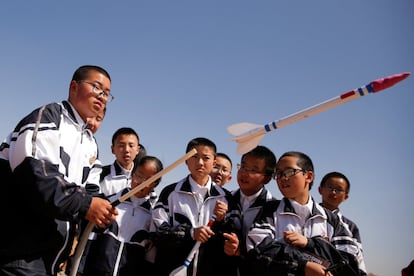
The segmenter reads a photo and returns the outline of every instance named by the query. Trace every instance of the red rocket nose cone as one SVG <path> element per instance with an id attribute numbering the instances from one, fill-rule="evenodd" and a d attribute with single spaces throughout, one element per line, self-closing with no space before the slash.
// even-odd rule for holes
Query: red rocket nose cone
<path id="1" fill-rule="evenodd" d="M 382 90 L 386 89 L 407 78 L 410 74 L 410 72 L 406 72 L 402 73 L 393 75 L 380 79 L 371 82 L 371 83 L 374 92 L 378 92 Z"/>

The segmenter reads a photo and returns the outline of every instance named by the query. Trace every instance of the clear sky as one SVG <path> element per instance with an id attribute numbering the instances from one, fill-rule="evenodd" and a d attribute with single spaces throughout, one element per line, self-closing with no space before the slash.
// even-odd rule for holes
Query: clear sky
<path id="1" fill-rule="evenodd" d="M 215 141 L 219 150 L 229 154 L 235 164 L 241 160 L 236 151 L 237 146 L 227 131 L 229 125 L 240 122 L 266 124 L 364 85 L 375 79 L 406 71 L 414 73 L 414 2 L 410 0 L 280 1 L 211 0 L 207 1 L 137 1 L 4 1 L 0 10 L 0 69 L 1 81 L 0 136 L 5 137 L 23 116 L 42 104 L 66 99 L 70 79 L 75 69 L 84 64 L 95 64 L 107 68 L 113 80 L 112 89 L 115 99 L 108 107 L 107 115 L 97 136 L 102 162 L 107 164 L 113 162 L 110 146 L 112 134 L 118 127 L 132 126 L 138 133 L 149 154 L 158 156 L 167 166 L 184 155 L 187 142 L 195 137 L 203 136 Z M 335 170 L 345 173 L 351 180 L 350 198 L 342 206 L 343 213 L 359 225 L 363 241 L 367 270 L 380 276 L 394 276 L 414 258 L 413 179 L 414 134 L 412 121 L 414 117 L 414 75 L 404 81 L 378 94 L 366 96 L 269 133 L 263 139 L 261 144 L 271 148 L 278 157 L 287 150 L 299 150 L 308 154 L 314 161 L 316 177 L 312 195 L 319 201 L 317 186 L 325 173 Z M 182 165 L 163 177 L 160 188 L 187 175 L 187 166 Z M 277 198 L 281 197 L 274 180 L 267 186 Z M 227 185 L 228 190 L 237 189 L 237 182 Z"/>

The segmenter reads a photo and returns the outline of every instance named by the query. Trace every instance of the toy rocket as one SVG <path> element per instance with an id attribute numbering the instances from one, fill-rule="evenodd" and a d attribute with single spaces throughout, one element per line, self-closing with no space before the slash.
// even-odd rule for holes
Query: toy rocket
<path id="1" fill-rule="evenodd" d="M 366 95 L 384 90 L 407 78 L 411 74 L 408 72 L 398 74 L 392 75 L 387 77 L 375 80 L 364 86 L 347 92 L 323 102 L 305 109 L 296 113 L 287 116 L 276 121 L 274 121 L 265 125 L 261 125 L 243 122 L 231 125 L 227 128 L 228 132 L 234 136 L 231 140 L 238 142 L 237 154 L 243 154 L 255 148 L 260 142 L 264 135 L 269 132 L 298 121 L 334 107 L 351 101 Z"/>

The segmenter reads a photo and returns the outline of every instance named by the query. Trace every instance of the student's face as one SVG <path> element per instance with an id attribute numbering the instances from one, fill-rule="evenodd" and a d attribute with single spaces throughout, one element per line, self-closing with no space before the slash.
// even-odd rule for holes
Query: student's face
<path id="1" fill-rule="evenodd" d="M 75 108 L 85 123 L 88 119 L 94 117 L 105 108 L 106 104 L 105 100 L 101 97 L 98 97 L 93 91 L 93 86 L 88 83 L 92 83 L 106 91 L 110 91 L 111 83 L 109 79 L 104 75 L 96 71 L 91 71 L 86 79 L 80 82 L 71 81 L 70 86 L 69 100 Z"/>
<path id="2" fill-rule="evenodd" d="M 240 189 L 244 194 L 248 196 L 252 195 L 256 193 L 261 189 L 262 189 L 264 185 L 270 181 L 271 176 L 265 175 L 266 171 L 266 164 L 264 159 L 254 156 L 246 155 L 242 160 L 239 168 L 237 174 L 237 181 Z"/>
<path id="3" fill-rule="evenodd" d="M 118 163 L 124 168 L 128 170 L 132 168 L 133 161 L 138 153 L 139 151 L 139 142 L 136 136 L 132 134 L 120 134 L 115 140 L 114 145 L 111 146 L 112 152 L 115 156 Z"/>
<path id="4" fill-rule="evenodd" d="M 313 171 L 305 172 L 301 171 L 297 171 L 297 173 L 289 177 L 282 176 L 276 180 L 279 189 L 283 196 L 296 201 L 302 204 L 307 204 L 309 197 L 309 185 L 313 179 Z M 289 169 L 303 169 L 297 166 L 298 157 L 287 156 L 282 158 L 277 162 L 276 169 L 276 176 L 279 173 Z"/>
<path id="5" fill-rule="evenodd" d="M 157 173 L 157 169 L 155 164 L 154 163 L 154 162 L 149 161 L 138 167 L 137 168 L 132 176 L 131 187 L 132 189 L 138 186 L 151 177 Z M 152 184 L 145 188 L 140 190 L 136 193 L 134 195 L 139 198 L 142 198 L 148 195 L 153 189 L 154 185 Z"/>
<path id="6" fill-rule="evenodd" d="M 103 110 L 99 112 L 97 116 L 91 118 L 87 118 L 87 121 L 88 127 L 94 134 L 97 132 L 101 125 L 104 117 L 104 112 Z"/>
<path id="7" fill-rule="evenodd" d="M 202 185 L 206 184 L 209 177 L 209 174 L 215 164 L 215 153 L 210 147 L 201 145 L 195 147 L 197 153 L 191 157 L 186 161 L 187 166 L 190 172 L 192 177 L 198 184 Z"/>
<path id="8" fill-rule="evenodd" d="M 348 198 L 348 193 L 346 192 L 347 188 L 347 183 L 345 179 L 338 177 L 331 177 L 323 184 L 325 185 L 318 188 L 320 194 L 322 198 L 322 202 L 325 207 L 331 210 L 334 210 L 338 208 L 340 204 Z"/>
<path id="9" fill-rule="evenodd" d="M 210 175 L 213 181 L 217 184 L 221 186 L 229 182 L 232 178 L 231 171 L 232 169 L 231 164 L 229 160 L 220 156 L 216 157 L 216 163 L 211 172 L 210 171 Z"/>

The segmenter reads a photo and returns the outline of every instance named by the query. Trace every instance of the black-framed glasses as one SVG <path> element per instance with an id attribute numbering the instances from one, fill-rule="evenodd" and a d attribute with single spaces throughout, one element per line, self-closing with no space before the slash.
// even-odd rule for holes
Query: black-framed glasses
<path id="1" fill-rule="evenodd" d="M 215 173 L 220 173 L 225 176 L 226 176 L 230 175 L 231 171 L 224 167 L 216 165 L 216 166 L 213 167 L 212 171 Z"/>
<path id="2" fill-rule="evenodd" d="M 92 92 L 98 97 L 102 97 L 105 101 L 107 103 L 111 102 L 114 98 L 114 96 L 109 92 L 104 90 L 95 83 L 82 80 L 77 82 L 80 82 L 85 83 L 91 85 L 92 87 Z"/>
<path id="3" fill-rule="evenodd" d="M 146 181 L 152 177 L 148 177 L 146 178 L 136 171 L 136 172 L 131 175 L 131 178 L 136 181 L 140 183 L 142 183 Z M 161 180 L 159 179 L 155 181 L 151 184 L 148 186 L 153 188 L 155 187 L 159 184 Z"/>
<path id="4" fill-rule="evenodd" d="M 238 170 L 246 173 L 252 175 L 269 175 L 265 172 L 262 172 L 254 168 L 250 168 L 242 164 L 237 164 L 237 166 Z"/>
<path id="5" fill-rule="evenodd" d="M 338 194 L 342 194 L 347 192 L 341 188 L 336 188 L 332 186 L 328 185 L 329 186 L 323 186 L 322 188 L 331 191 L 329 192 L 334 192 Z"/>
<path id="6" fill-rule="evenodd" d="M 293 176 L 300 172 L 301 172 L 305 173 L 306 171 L 302 169 L 293 168 L 289 168 L 282 171 L 276 171 L 274 175 L 274 178 L 277 180 L 279 180 L 283 178 L 288 179 Z"/>
<path id="7" fill-rule="evenodd" d="M 132 178 L 138 181 L 144 182 L 150 178 L 146 178 L 137 172 L 136 172 L 132 174 Z"/>

